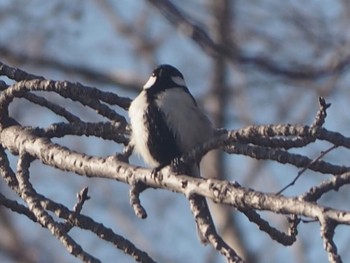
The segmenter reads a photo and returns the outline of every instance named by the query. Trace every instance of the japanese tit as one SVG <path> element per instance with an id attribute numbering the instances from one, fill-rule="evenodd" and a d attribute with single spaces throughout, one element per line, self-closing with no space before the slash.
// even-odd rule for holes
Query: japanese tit
<path id="1" fill-rule="evenodd" d="M 163 167 L 171 163 L 172 160 L 180 157 L 198 145 L 210 139 L 213 135 L 213 129 L 210 121 L 198 107 L 196 102 L 186 86 L 183 75 L 175 67 L 168 65 L 160 65 L 154 71 L 138 96 L 132 102 L 129 108 L 129 115 L 132 129 L 131 142 L 134 146 L 135 151 L 141 155 L 145 162 L 153 168 Z M 199 170 L 198 163 L 189 169 L 192 176 L 199 176 Z"/>
<path id="2" fill-rule="evenodd" d="M 173 160 L 180 157 L 198 145 L 203 143 L 208 140 L 213 136 L 214 130 L 209 120 L 198 107 L 196 102 L 186 86 L 183 75 L 175 67 L 168 65 L 161 65 L 155 69 L 139 95 L 134 99 L 129 108 L 129 114 L 132 131 L 131 142 L 137 152 L 141 155 L 145 162 L 153 168 L 158 169 L 167 165 Z M 195 216 L 200 240 L 205 243 L 209 242 L 200 229 L 199 225 L 199 221 L 205 222 L 214 226 L 207 203 L 204 197 L 200 196 L 194 196 L 189 198 L 192 207 L 198 207 L 200 212 Z M 191 167 L 187 167 L 187 175 L 200 177 L 199 164 L 195 164 Z"/>

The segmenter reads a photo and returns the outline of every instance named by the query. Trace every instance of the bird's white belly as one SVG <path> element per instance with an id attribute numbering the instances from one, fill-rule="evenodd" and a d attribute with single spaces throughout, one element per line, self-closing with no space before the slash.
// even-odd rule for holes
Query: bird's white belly
<path id="1" fill-rule="evenodd" d="M 132 128 L 131 142 L 134 146 L 137 153 L 141 155 L 145 162 L 152 167 L 156 167 L 160 164 L 152 157 L 147 145 L 148 137 L 148 132 L 147 128 L 145 124 L 145 115 L 147 111 L 147 100 L 144 90 L 139 95 L 139 96 L 134 99 L 129 108 L 129 115 Z"/>

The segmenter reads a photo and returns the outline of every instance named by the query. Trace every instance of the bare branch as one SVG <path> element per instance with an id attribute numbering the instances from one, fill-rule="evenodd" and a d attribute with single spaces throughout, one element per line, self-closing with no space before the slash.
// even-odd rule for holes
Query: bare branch
<path id="1" fill-rule="evenodd" d="M 37 221 L 35 216 L 26 206 L 22 205 L 15 201 L 7 199 L 4 195 L 0 193 L 0 204 L 8 208 L 14 212 L 25 215 L 26 216 L 34 222 L 36 222 Z"/>
<path id="2" fill-rule="evenodd" d="M 65 232 L 58 223 L 56 223 L 50 215 L 45 211 L 41 205 L 39 200 L 36 195 L 29 180 L 29 168 L 31 160 L 30 156 L 26 154 L 21 154 L 18 163 L 16 176 L 19 183 L 19 189 L 21 196 L 26 202 L 31 212 L 35 215 L 36 219 L 42 226 L 46 228 L 66 247 L 67 251 L 84 262 L 88 262 L 95 263 L 100 262 L 98 259 L 87 253 L 68 235 Z"/>
<path id="3" fill-rule="evenodd" d="M 27 129 L 13 126 L 3 130 L 0 136 L 0 140 L 4 142 L 4 146 L 15 153 L 18 151 L 19 147 L 27 152 L 35 158 L 40 159 L 43 163 L 66 171 L 70 171 L 81 175 L 113 179 L 127 183 L 139 181 L 156 188 L 166 188 L 173 191 L 180 192 L 186 195 L 195 194 L 201 195 L 212 199 L 213 201 L 231 205 L 237 207 L 249 207 L 260 210 L 266 210 L 289 215 L 294 214 L 314 218 L 321 212 L 320 207 L 312 203 L 305 202 L 292 198 L 263 193 L 240 187 L 234 186 L 228 182 L 211 179 L 194 178 L 186 176 L 177 176 L 166 169 L 162 170 L 162 176 L 151 176 L 151 171 L 147 169 L 138 168 L 120 161 L 114 157 L 100 158 L 85 155 L 70 151 L 67 149 L 51 143 L 46 139 L 36 137 Z M 343 211 L 330 209 L 326 211 L 330 218 L 341 224 L 350 224 L 350 214 Z"/>
<path id="4" fill-rule="evenodd" d="M 77 194 L 78 201 L 73 208 L 73 214 L 65 223 L 63 227 L 64 227 L 65 231 L 66 232 L 68 233 L 72 228 L 74 226 L 72 222 L 73 221 L 72 218 L 76 218 L 80 213 L 82 209 L 85 202 L 86 201 L 90 199 L 90 196 L 87 195 L 88 191 L 88 189 L 89 188 L 85 187 Z"/>
<path id="5" fill-rule="evenodd" d="M 68 123 L 55 123 L 44 129 L 37 128 L 36 131 L 37 134 L 42 137 L 55 138 L 59 138 L 63 137 L 67 135 L 71 135 L 82 136 L 82 135 L 89 136 L 95 136 L 107 140 L 112 140 L 118 143 L 126 145 L 129 143 L 129 139 L 125 135 L 125 127 L 119 123 L 115 122 L 98 122 L 94 123 L 79 121 L 80 122 Z"/>
<path id="6" fill-rule="evenodd" d="M 237 254 L 234 249 L 233 249 L 221 238 L 216 231 L 215 226 L 212 220 L 211 216 L 206 200 L 202 196 L 193 195 L 189 196 L 189 200 L 192 212 L 196 221 L 199 233 L 202 243 L 210 242 L 210 244 L 224 256 L 227 258 L 228 262 L 245 262 Z"/>
<path id="7" fill-rule="evenodd" d="M 350 175 L 349 173 L 345 173 L 333 177 L 330 179 L 323 181 L 320 185 L 316 186 L 314 186 L 305 193 L 302 197 L 302 199 L 310 201 L 316 201 L 321 198 L 323 194 L 329 193 L 331 190 L 338 191 L 341 186 L 348 184 L 350 184 Z"/>
<path id="8" fill-rule="evenodd" d="M 133 257 L 137 262 L 146 262 L 151 263 L 155 262 L 144 252 L 135 247 L 131 242 L 116 234 L 110 229 L 88 217 L 70 210 L 64 206 L 53 201 L 39 194 L 32 188 L 31 191 L 37 200 L 39 200 L 42 208 L 54 212 L 57 216 L 70 222 L 70 224 L 92 232 L 102 239 L 115 245 L 117 248 Z M 0 155 L 0 164 L 1 174 L 3 175 L 11 189 L 20 194 L 21 193 L 14 173 L 9 166 L 7 158 L 1 146 L 2 151 Z M 37 217 L 27 208 L 12 201 L 6 199 L 0 198 L 1 204 L 9 208 L 14 211 L 25 215 L 33 221 L 37 222 Z"/>
<path id="9" fill-rule="evenodd" d="M 57 60 L 53 58 L 45 57 L 41 57 L 35 56 L 21 52 L 16 52 L 5 46 L 0 46 L 0 52 L 3 57 L 16 61 L 18 63 L 25 63 L 29 61 L 32 64 L 38 66 L 51 67 L 49 68 L 55 69 L 68 74 L 74 74 L 79 75 L 83 77 L 87 80 L 106 84 L 107 85 L 113 85 L 121 87 L 130 90 L 138 91 L 143 84 L 143 79 L 131 79 L 122 74 L 112 73 L 108 73 L 92 69 L 89 67 L 82 65 L 71 65 Z M 1 65 L 0 66 L 0 72 L 6 73 L 3 75 L 8 75 L 12 76 L 11 79 L 20 80 L 44 79 L 35 75 L 29 74 L 21 70 L 13 71 L 8 68 L 2 72 Z"/>
<path id="10" fill-rule="evenodd" d="M 239 212 L 240 211 L 246 215 L 249 220 L 250 221 L 258 225 L 259 229 L 265 232 L 274 240 L 286 246 L 289 246 L 293 244 L 296 240 L 297 231 L 294 231 L 299 223 L 299 220 L 294 221 L 288 220 L 290 224 L 290 233 L 286 234 L 282 232 L 271 226 L 270 225 L 266 220 L 262 219 L 258 213 L 251 209 L 243 208 L 239 208 Z"/>
<path id="11" fill-rule="evenodd" d="M 313 124 L 311 125 L 314 126 L 322 127 L 325 121 L 326 116 L 327 118 L 327 114 L 326 110 L 332 105 L 330 103 L 326 103 L 325 99 L 323 97 L 319 97 L 319 102 L 320 108 L 316 116 Z"/>
<path id="12" fill-rule="evenodd" d="M 106 105 L 101 103 L 98 99 L 109 102 L 113 101 L 120 106 L 124 108 L 128 107 L 130 100 L 121 98 L 116 95 L 109 97 L 109 93 L 104 93 L 95 88 L 84 87 L 80 83 L 75 84 L 68 82 L 59 82 L 44 80 L 31 80 L 29 81 L 20 81 L 6 89 L 2 94 L 0 103 L 4 111 L 14 98 L 15 97 L 21 97 L 29 91 L 47 91 L 56 92 L 63 97 L 78 101 L 84 106 L 88 106 L 97 111 L 97 113 L 110 119 L 120 123 L 125 124 L 126 122 L 125 118 L 115 112 Z"/>
<path id="13" fill-rule="evenodd" d="M 325 151 L 322 151 L 320 155 L 319 155 L 314 159 L 307 165 L 303 167 L 304 168 L 300 170 L 295 178 L 288 184 L 276 193 L 279 194 L 280 194 L 293 185 L 294 185 L 301 175 L 314 164 L 320 160 L 322 158 L 328 153 L 333 150 L 337 148 L 339 146 L 333 146 L 329 148 Z"/>
<path id="14" fill-rule="evenodd" d="M 130 100 L 108 92 L 103 92 L 97 89 L 64 81 L 51 81 L 40 79 L 18 81 L 9 87 L 5 82 L 0 98 L 0 173 L 9 187 L 25 201 L 28 207 L 19 204 L 0 194 L 0 204 L 31 219 L 49 230 L 65 247 L 70 253 L 85 262 L 100 262 L 96 258 L 83 250 L 67 233 L 73 226 L 90 231 L 100 238 L 111 243 L 116 247 L 141 262 L 155 262 L 150 256 L 126 239 L 105 226 L 82 214 L 83 203 L 88 199 L 87 190 L 82 191 L 72 212 L 63 205 L 55 202 L 36 192 L 29 179 L 29 168 L 31 161 L 38 160 L 44 165 L 53 167 L 82 176 L 105 178 L 125 183 L 130 185 L 130 202 L 138 217 L 145 218 L 147 214 L 140 201 L 140 194 L 149 187 L 164 189 L 183 194 L 188 198 L 194 218 L 204 241 L 207 241 L 230 262 L 243 262 L 236 251 L 229 246 L 217 232 L 206 202 L 206 198 L 237 210 L 242 213 L 261 230 L 265 232 L 274 240 L 286 246 L 293 244 L 296 240 L 298 232 L 297 227 L 300 222 L 299 218 L 319 221 L 326 251 L 331 262 L 342 262 L 333 239 L 335 228 L 339 225 L 350 225 L 350 212 L 331 206 L 327 207 L 317 202 L 323 195 L 350 183 L 350 167 L 345 165 L 336 165 L 326 159 L 327 152 L 341 148 L 350 149 L 350 138 L 322 127 L 326 117 L 329 104 L 323 98 L 319 99 L 320 108 L 311 126 L 295 124 L 254 125 L 235 130 L 219 130 L 214 138 L 184 155 L 178 162 L 186 166 L 198 161 L 210 150 L 221 149 L 230 154 L 239 154 L 261 160 L 270 160 L 283 164 L 287 163 L 301 169 L 292 184 L 308 169 L 323 174 L 333 174 L 333 178 L 321 182 L 304 193 L 294 196 L 287 196 L 257 191 L 226 180 L 197 178 L 186 176 L 184 172 L 174 172 L 171 165 L 163 168 L 157 173 L 129 164 L 132 147 L 129 143 L 129 126 L 122 112 L 116 112 L 108 105 L 118 105 L 122 111 L 128 108 Z M 44 129 L 33 126 L 23 127 L 7 111 L 14 98 L 24 97 L 67 119 L 69 123 L 54 123 Z M 116 154 L 102 158 L 81 153 L 51 141 L 52 138 L 60 138 L 68 135 L 84 136 L 94 136 L 107 140 L 112 140 L 124 149 Z M 96 111 L 101 118 L 107 118 L 108 121 L 84 122 L 64 108 L 33 94 L 36 91 L 53 92 Z M 289 150 L 315 144 L 320 141 L 325 141 L 331 144 L 330 148 L 313 159 L 306 155 L 295 153 Z M 283 232 L 261 217 L 258 211 L 267 211 L 288 216 L 288 229 Z M 14 79 L 36 77 L 21 71 L 0 64 L 0 73 Z M 19 157 L 16 173 L 10 168 L 7 151 Z M 63 224 L 58 222 L 48 211 L 65 220 Z"/>
<path id="15" fill-rule="evenodd" d="M 332 220 L 328 220 L 327 217 L 322 217 L 320 218 L 321 230 L 321 236 L 323 239 L 324 243 L 324 247 L 328 255 L 329 262 L 334 263 L 340 263 L 342 262 L 341 258 L 338 254 L 337 252 L 337 248 L 333 240 L 334 236 L 334 231 L 336 226 L 335 222 L 332 222 Z"/>
<path id="16" fill-rule="evenodd" d="M 146 0 L 160 11 L 167 20 L 174 25 L 174 27 L 198 44 L 207 55 L 214 57 L 220 54 L 225 54 L 228 59 L 233 63 L 240 63 L 246 65 L 251 65 L 264 72 L 292 79 L 317 79 L 334 75 L 346 71 L 350 63 L 350 56 L 345 56 L 340 60 L 328 66 L 315 68 L 317 67 L 298 65 L 282 65 L 264 56 L 243 54 L 245 53 L 237 49 L 240 47 L 223 46 L 215 42 L 203 28 L 198 25 L 200 23 L 193 22 L 192 18 L 190 19 L 177 7 L 169 0 Z"/>
<path id="17" fill-rule="evenodd" d="M 129 194 L 130 198 L 130 204 L 132 207 L 137 217 L 141 218 L 139 219 L 144 219 L 147 217 L 147 213 L 145 209 L 141 204 L 140 197 L 141 192 L 148 188 L 146 184 L 140 182 L 136 182 L 136 183 L 131 185 L 130 188 Z"/>

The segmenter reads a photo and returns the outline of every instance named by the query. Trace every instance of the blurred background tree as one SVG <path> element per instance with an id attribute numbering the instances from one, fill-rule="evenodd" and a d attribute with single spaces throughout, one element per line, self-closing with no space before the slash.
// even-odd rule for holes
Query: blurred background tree
<path id="1" fill-rule="evenodd" d="M 75 81 L 123 96 L 134 98 L 156 65 L 165 63 L 174 65 L 182 71 L 191 91 L 217 127 L 232 129 L 252 124 L 285 123 L 311 124 L 317 109 L 317 97 L 322 96 L 332 103 L 325 127 L 347 135 L 350 122 L 348 115 L 350 94 L 348 72 L 350 61 L 349 41 L 350 5 L 345 0 L 299 1 L 189 0 L 170 1 L 164 0 L 94 0 L 87 1 L 51 0 L 2 0 L 0 4 L 0 59 L 10 65 L 50 79 Z M 42 171 L 38 163 L 32 163 L 32 182 L 46 196 L 72 207 L 76 200 L 75 195 L 83 186 L 89 186 L 91 199 L 84 207 L 84 211 L 123 235 L 130 237 L 135 244 L 147 251 L 159 262 L 183 262 L 184 257 L 188 262 L 221 262 L 225 261 L 212 248 L 203 246 L 198 242 L 186 199 L 164 191 L 146 191 L 141 197 L 149 215 L 146 220 L 138 220 L 129 205 L 128 186 L 104 180 L 73 176 L 59 176 L 60 172 L 54 169 Z M 258 230 L 246 218 L 226 207 L 210 204 L 219 233 L 249 262 L 325 262 L 327 257 L 323 250 L 318 224 L 300 224 L 298 241 L 290 247 L 283 247 Z M 44 229 L 26 219 L 0 208 L 0 261 L 5 262 L 78 262 Z M 209 153 L 203 164 L 204 176 L 237 181 L 242 185 L 266 192 L 276 192 L 290 182 L 299 171 L 294 167 L 216 152 Z M 80 244 L 104 262 L 134 262 L 132 259 L 88 234 L 73 231 L 73 235 Z M 121 149 L 113 144 L 93 138 L 67 137 L 59 141 L 79 151 L 99 156 L 107 156 Z M 23 124 L 44 126 L 53 122 L 52 116 L 23 100 L 18 100 L 12 107 L 12 113 Z M 285 194 L 289 195 L 301 193 L 327 176 L 308 171 Z M 345 229 L 335 237 L 344 262 L 350 260 L 348 245 L 350 240 L 349 229 Z M 337 202 L 339 208 L 348 209 L 349 194 L 344 186 L 337 195 L 328 194 L 324 204 Z M 328 148 L 326 144 L 320 143 L 302 150 L 312 159 Z M 348 157 L 339 151 L 326 157 L 338 164 L 346 163 Z M 268 219 L 283 228 L 284 220 L 275 215 L 266 213 Z M 94 113 L 90 110 L 80 112 L 87 119 L 94 120 Z M 143 165 L 139 158 L 133 156 L 131 163 Z M 75 107 L 62 99 L 63 107 Z M 7 193 L 5 185 L 0 191 Z"/>

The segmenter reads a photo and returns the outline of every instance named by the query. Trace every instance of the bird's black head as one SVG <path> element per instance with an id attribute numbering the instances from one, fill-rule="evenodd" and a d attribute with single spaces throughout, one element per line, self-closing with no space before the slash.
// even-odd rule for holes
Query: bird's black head
<path id="1" fill-rule="evenodd" d="M 169 89 L 177 87 L 186 87 L 185 81 L 183 76 L 179 70 L 174 67 L 173 66 L 164 64 L 157 67 L 153 72 L 149 79 L 144 86 L 144 90 L 149 90 L 153 92 L 160 92 Z"/>

